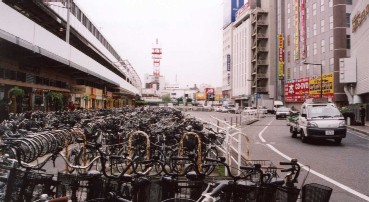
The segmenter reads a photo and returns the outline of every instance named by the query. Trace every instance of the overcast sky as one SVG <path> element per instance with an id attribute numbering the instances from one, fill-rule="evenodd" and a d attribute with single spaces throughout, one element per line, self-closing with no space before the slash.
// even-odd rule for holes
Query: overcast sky
<path id="1" fill-rule="evenodd" d="M 124 59 L 128 59 L 137 72 L 143 83 L 145 73 L 152 74 L 153 68 L 151 54 L 152 47 L 157 37 L 162 47 L 162 57 L 160 69 L 161 75 L 165 76 L 166 80 L 171 83 L 175 82 L 176 74 L 178 82 L 181 86 L 206 83 L 215 86 L 222 86 L 222 32 L 223 0 L 106 0 L 74 0 L 89 17 L 96 27 L 101 27 L 101 31 L 120 56 Z"/>

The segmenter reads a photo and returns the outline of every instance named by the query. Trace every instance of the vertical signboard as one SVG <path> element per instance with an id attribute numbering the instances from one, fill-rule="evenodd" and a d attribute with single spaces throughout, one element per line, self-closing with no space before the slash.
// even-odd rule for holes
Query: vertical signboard
<path id="1" fill-rule="evenodd" d="M 323 97 L 326 97 L 332 99 L 333 102 L 334 94 L 333 82 L 334 80 L 334 74 L 332 73 L 328 73 L 330 74 L 323 74 L 322 77 L 323 77 L 322 84 L 322 91 Z M 320 96 L 320 91 L 321 87 L 320 76 L 314 76 L 310 79 L 309 83 L 309 87 L 310 97 L 315 98 L 319 98 Z"/>
<path id="2" fill-rule="evenodd" d="M 224 9 L 223 24 L 223 28 L 232 22 L 234 22 L 236 17 L 236 13 L 240 7 L 242 7 L 244 4 L 244 0 L 225 0 L 224 3 Z"/>
<path id="3" fill-rule="evenodd" d="M 214 88 L 205 88 L 206 98 L 206 100 L 210 101 L 214 101 L 215 96 L 215 92 Z"/>
<path id="4" fill-rule="evenodd" d="M 278 35 L 279 53 L 278 66 L 278 70 L 279 80 L 284 80 L 284 41 L 283 34 L 280 34 Z"/>
<path id="5" fill-rule="evenodd" d="M 231 69 L 231 59 L 230 54 L 227 54 L 227 71 L 230 71 Z"/>
<path id="6" fill-rule="evenodd" d="M 301 31 L 300 35 L 301 39 L 301 58 L 304 59 L 305 59 L 306 55 L 306 0 L 301 0 Z"/>
<path id="7" fill-rule="evenodd" d="M 301 0 L 294 0 L 294 25 L 295 35 L 294 39 L 295 45 L 295 60 L 299 60 L 300 58 L 300 47 L 299 49 L 300 43 L 299 43 L 300 41 L 299 33 L 300 31 L 300 25 L 299 20 L 300 12 L 299 1 Z"/>

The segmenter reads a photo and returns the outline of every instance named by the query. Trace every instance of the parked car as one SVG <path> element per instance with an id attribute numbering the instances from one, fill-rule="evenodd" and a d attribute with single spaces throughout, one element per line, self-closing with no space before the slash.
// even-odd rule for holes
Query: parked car
<path id="1" fill-rule="evenodd" d="M 276 113 L 276 119 L 283 118 L 288 118 L 286 117 L 290 115 L 290 109 L 286 107 L 280 107 L 278 108 L 277 109 L 275 115 Z"/>
<path id="2" fill-rule="evenodd" d="M 245 107 L 243 111 L 244 114 L 249 115 L 255 115 L 256 113 L 256 109 L 252 107 Z"/>

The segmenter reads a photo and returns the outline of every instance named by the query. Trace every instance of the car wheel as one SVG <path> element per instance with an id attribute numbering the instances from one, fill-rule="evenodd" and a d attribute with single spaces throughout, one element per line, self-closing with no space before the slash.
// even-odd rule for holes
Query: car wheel
<path id="1" fill-rule="evenodd" d="M 276 117 L 277 121 L 279 118 L 277 115 Z"/>
<path id="2" fill-rule="evenodd" d="M 290 126 L 290 130 L 291 136 L 292 138 L 296 138 L 297 137 L 297 133 L 292 126 Z"/>
<path id="3" fill-rule="evenodd" d="M 307 143 L 307 137 L 305 135 L 303 130 L 301 130 L 301 140 L 303 143 Z"/>
<path id="4" fill-rule="evenodd" d="M 334 141 L 339 144 L 340 142 L 341 144 L 342 139 L 343 138 L 335 138 Z"/>

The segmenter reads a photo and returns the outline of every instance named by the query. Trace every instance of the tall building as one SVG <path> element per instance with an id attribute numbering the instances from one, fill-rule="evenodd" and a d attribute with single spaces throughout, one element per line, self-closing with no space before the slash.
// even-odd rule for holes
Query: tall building
<path id="1" fill-rule="evenodd" d="M 278 16 L 279 36 L 282 40 L 279 44 L 280 53 L 279 60 L 279 78 L 281 79 L 278 92 L 284 91 L 284 97 L 282 97 L 288 105 L 299 105 L 308 97 L 324 97 L 328 97 L 338 103 L 345 104 L 347 99 L 343 89 L 343 85 L 339 83 L 339 58 L 345 58 L 350 56 L 350 41 L 351 35 L 350 18 L 352 7 L 352 3 L 357 1 L 345 0 L 283 0 L 279 2 Z M 323 79 L 320 80 L 321 75 Z"/>
<path id="2" fill-rule="evenodd" d="M 222 94 L 224 98 L 224 101 L 230 101 L 231 95 L 231 80 L 232 54 L 232 50 L 233 28 L 233 23 L 236 19 L 236 14 L 239 8 L 243 6 L 244 4 L 244 0 L 224 0 L 224 4 L 223 2 L 224 7 L 223 26 L 223 75 Z"/>
<path id="3" fill-rule="evenodd" d="M 238 103 L 240 107 L 249 106 L 255 106 L 258 99 L 267 100 L 271 100 L 275 99 L 276 85 L 277 57 L 276 59 L 277 41 L 276 37 L 277 35 L 277 1 L 250 0 L 237 11 L 234 22 L 228 25 L 223 28 L 223 92 L 224 96 L 229 90 L 233 102 Z"/>
<path id="4" fill-rule="evenodd" d="M 351 27 L 351 51 L 350 58 L 341 58 L 340 63 L 340 81 L 344 86 L 344 90 L 347 96 L 348 100 L 350 104 L 361 103 L 369 104 L 369 70 L 368 66 L 369 62 L 368 52 L 369 42 L 369 22 L 368 18 L 369 12 L 369 2 L 366 0 L 358 0 L 354 2 L 354 5 L 350 19 Z"/>

